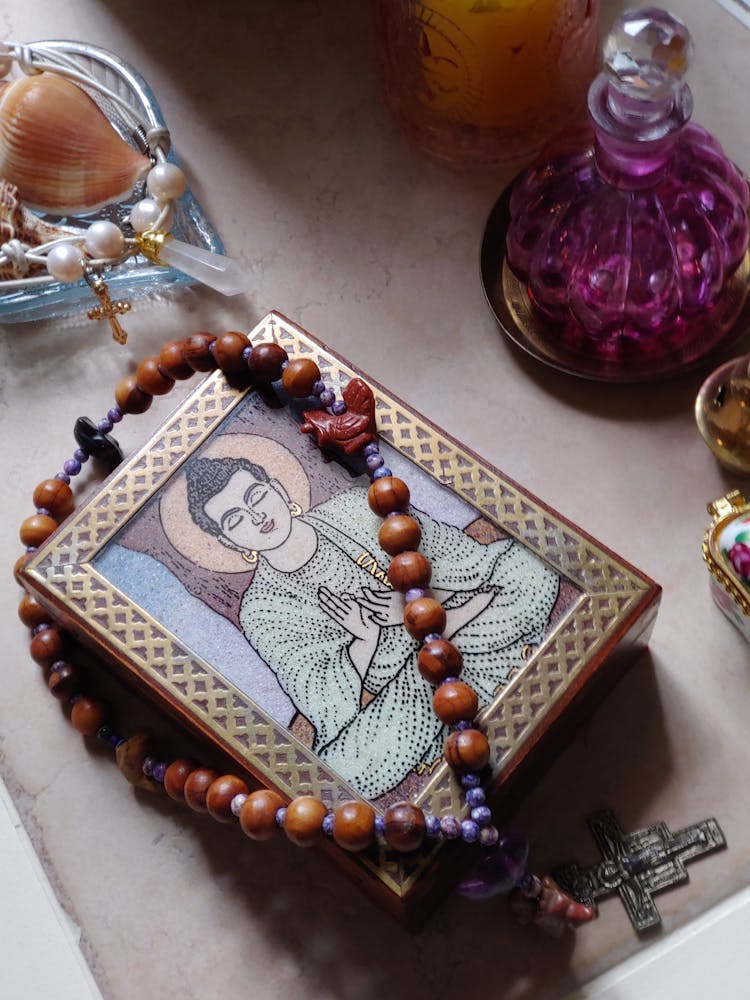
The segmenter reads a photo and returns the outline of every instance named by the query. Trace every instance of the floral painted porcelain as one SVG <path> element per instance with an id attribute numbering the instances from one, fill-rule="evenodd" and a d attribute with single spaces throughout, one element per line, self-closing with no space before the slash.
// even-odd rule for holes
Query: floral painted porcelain
<path id="1" fill-rule="evenodd" d="M 714 599 L 724 613 L 740 630 L 750 642 L 750 502 L 736 490 L 708 505 L 708 511 L 714 518 L 705 535 L 703 546 L 703 555 L 711 575 L 711 586 Z"/>

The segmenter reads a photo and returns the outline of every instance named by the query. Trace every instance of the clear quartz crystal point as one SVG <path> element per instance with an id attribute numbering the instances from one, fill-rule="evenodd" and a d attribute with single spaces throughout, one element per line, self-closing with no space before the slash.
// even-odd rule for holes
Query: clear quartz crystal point
<path id="1" fill-rule="evenodd" d="M 159 262 L 172 267 L 225 295 L 235 295 L 247 290 L 248 285 L 247 277 L 236 260 L 175 239 L 166 239 L 159 248 L 158 253 Z"/>

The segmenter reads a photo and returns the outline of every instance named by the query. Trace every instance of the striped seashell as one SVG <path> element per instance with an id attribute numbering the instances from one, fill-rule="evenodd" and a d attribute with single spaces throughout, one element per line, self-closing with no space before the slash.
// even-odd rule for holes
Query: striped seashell
<path id="1" fill-rule="evenodd" d="M 79 87 L 56 74 L 45 72 L 0 85 L 0 177 L 17 186 L 20 199 L 36 210 L 60 216 L 92 212 L 106 204 L 126 199 L 150 167 L 149 159 L 134 149 L 119 136 L 95 102 Z"/>

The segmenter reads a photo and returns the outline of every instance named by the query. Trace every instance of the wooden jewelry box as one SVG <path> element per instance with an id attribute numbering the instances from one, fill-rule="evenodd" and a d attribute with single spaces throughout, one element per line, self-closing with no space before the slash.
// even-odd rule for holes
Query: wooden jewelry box
<path id="1" fill-rule="evenodd" d="M 363 458 L 319 450 L 309 434 L 300 434 L 304 405 L 230 385 L 220 371 L 209 376 L 167 419 L 151 441 L 114 471 L 105 484 L 34 553 L 20 573 L 24 585 L 80 640 L 205 744 L 204 756 L 287 799 L 312 793 L 331 809 L 343 802 L 365 798 L 381 814 L 390 804 L 407 798 L 434 816 L 465 813 L 464 789 L 441 755 L 446 733 L 431 711 L 428 687 L 414 667 L 418 646 L 392 612 L 402 597 L 390 588 L 387 556 L 378 544 L 378 520 L 367 505 L 368 476 Z M 572 732 L 648 641 L 661 593 L 657 585 L 282 316 L 272 312 L 251 332 L 252 343 L 275 340 L 293 357 L 312 357 L 337 398 L 355 376 L 373 388 L 382 458 L 410 486 L 412 511 L 422 527 L 422 545 L 433 566 L 432 586 L 444 606 L 482 708 L 477 719 L 492 748 L 486 784 L 496 823 L 501 824 Z M 381 845 L 353 855 L 325 840 L 323 848 L 380 902 L 410 926 L 420 923 L 476 857 L 475 849 L 458 841 L 433 840 L 413 855 L 398 855 Z M 261 492 L 242 499 L 258 523 L 244 525 L 258 544 L 228 546 L 211 528 L 211 521 L 235 528 L 232 502 L 211 479 L 223 461 L 248 461 Z M 299 517 L 312 548 L 305 556 L 270 545 L 278 519 Z"/>

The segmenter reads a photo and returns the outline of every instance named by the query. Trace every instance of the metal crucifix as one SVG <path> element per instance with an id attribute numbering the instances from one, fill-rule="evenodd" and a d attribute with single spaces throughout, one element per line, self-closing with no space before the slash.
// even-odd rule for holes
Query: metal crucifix
<path id="1" fill-rule="evenodd" d="M 92 320 L 105 318 L 109 320 L 113 337 L 119 344 L 125 344 L 127 340 L 127 335 L 116 316 L 127 313 L 131 308 L 131 303 L 123 300 L 111 300 L 108 288 L 104 280 L 100 277 L 91 277 L 87 276 L 87 280 L 92 290 L 99 300 L 99 304 L 88 311 L 88 318 Z"/>

